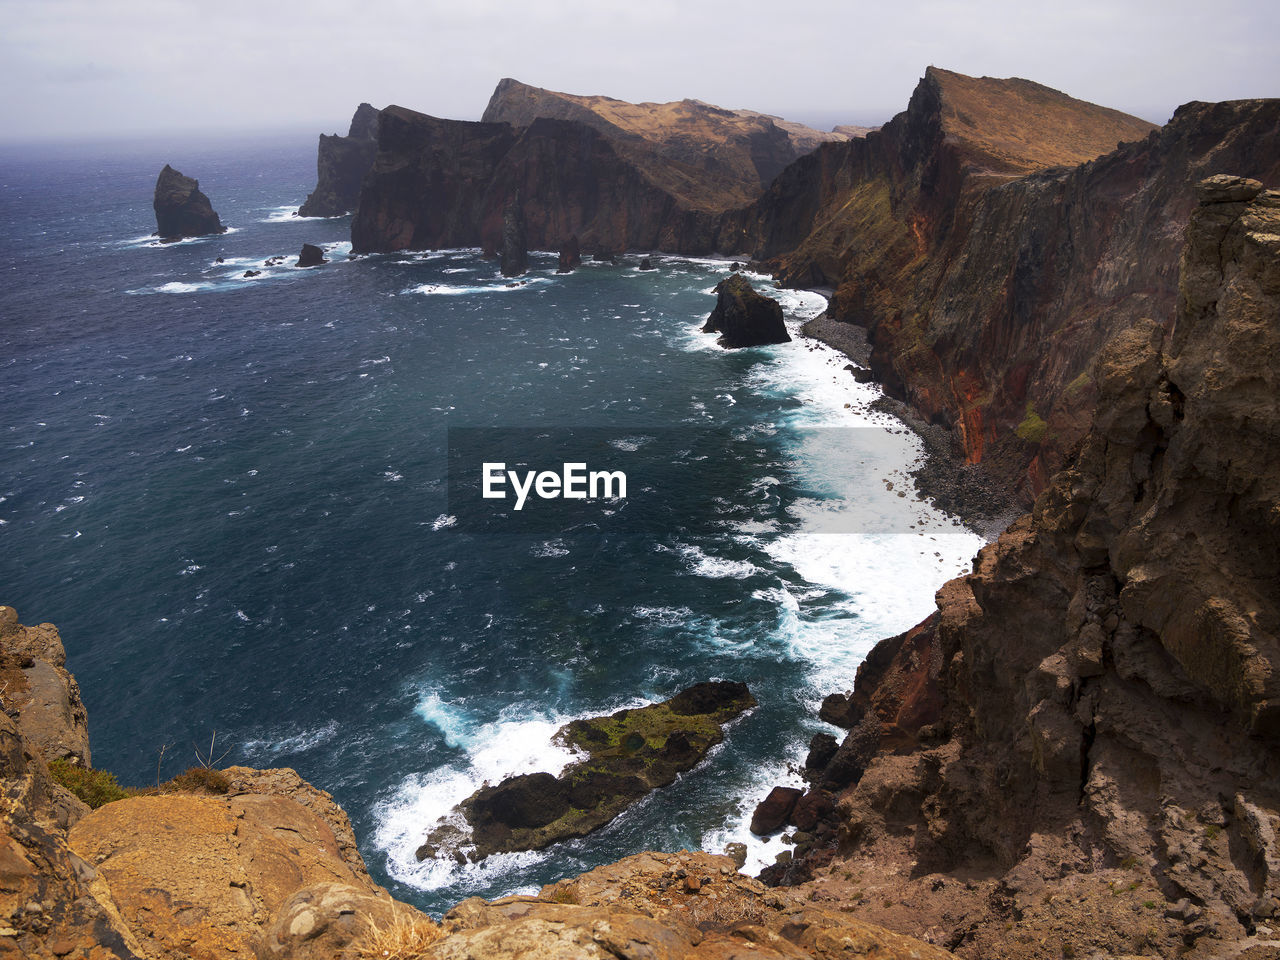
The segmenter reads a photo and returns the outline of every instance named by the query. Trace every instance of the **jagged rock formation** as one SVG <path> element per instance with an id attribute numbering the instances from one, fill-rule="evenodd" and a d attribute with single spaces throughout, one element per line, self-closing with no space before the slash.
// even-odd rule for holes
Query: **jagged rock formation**
<path id="1" fill-rule="evenodd" d="M 747 279 L 740 273 L 735 273 L 715 286 L 717 302 L 702 329 L 703 332 L 720 334 L 718 341 L 724 347 L 739 348 L 787 342 L 791 339 L 786 329 L 781 306 L 776 300 L 758 293 Z"/>
<path id="2" fill-rule="evenodd" d="M 226 231 L 207 196 L 199 190 L 197 180 L 185 176 L 166 163 L 158 177 L 154 193 L 153 206 L 157 221 L 157 232 L 162 241 L 172 241 L 190 237 L 220 234 Z"/>
<path id="3" fill-rule="evenodd" d="M 495 853 L 544 848 L 562 840 L 583 836 L 611 821 L 630 805 L 657 788 L 671 784 L 679 773 L 693 768 L 723 737 L 722 726 L 757 704 L 744 683 L 713 681 L 694 685 L 666 701 L 611 715 L 573 721 L 556 732 L 555 741 L 585 757 L 567 766 L 558 777 L 544 772 L 511 777 L 494 786 L 484 786 L 456 808 L 470 829 L 470 835 L 457 828 L 454 815 L 446 816 L 428 835 L 426 843 L 417 851 L 419 859 L 464 853 L 474 861 Z"/>
<path id="4" fill-rule="evenodd" d="M 321 248 L 315 245 L 308 243 L 304 243 L 302 247 L 298 258 L 295 265 L 299 267 L 310 267 L 319 265 L 329 262 L 324 256 Z"/>
<path id="5" fill-rule="evenodd" d="M 504 211 L 501 249 L 500 254 L 500 272 L 507 277 L 522 275 L 528 271 L 528 246 L 526 228 L 519 191 Z"/>
<path id="6" fill-rule="evenodd" d="M 670 104 L 629 104 L 603 97 L 574 97 L 505 80 L 499 84 L 481 123 L 441 120 L 395 106 L 384 110 L 377 157 L 364 183 L 351 232 L 356 253 L 466 245 L 497 250 L 506 204 L 520 191 L 531 248 L 556 250 L 566 237 L 577 235 L 585 247 L 710 253 L 719 216 L 754 199 L 772 176 L 814 143 L 839 136 L 779 122 L 762 115 L 729 111 L 692 101 Z"/>
<path id="7" fill-rule="evenodd" d="M 372 165 L 377 149 L 377 141 L 379 112 L 368 103 L 361 103 L 353 116 L 347 136 L 320 134 L 317 156 L 317 185 L 299 209 L 299 215 L 305 217 L 333 217 L 349 213 L 355 208 L 362 181 Z"/>
<path id="8" fill-rule="evenodd" d="M 839 801 L 844 871 L 875 862 L 884 879 L 885 908 L 864 913 L 907 932 L 940 922 L 962 956 L 1056 957 L 1066 952 L 1173 956 L 1266 955 L 1280 947 L 1280 670 L 1280 539 L 1278 531 L 1280 428 L 1280 193 L 1238 176 L 1202 182 L 1186 237 L 1174 323 L 1139 320 L 1111 339 L 1089 372 L 1098 392 L 1097 414 L 1074 465 L 1053 477 L 1032 510 L 978 555 L 972 575 L 950 582 L 938 593 L 938 613 L 907 634 L 881 644 L 860 671 L 852 705 L 865 714 L 845 744 L 870 733 L 870 749 L 857 745 L 863 768 Z M 831 850 L 772 872 L 774 881 L 811 876 Z"/>
<path id="9" fill-rule="evenodd" d="M 1105 341 L 1141 316 L 1172 316 L 1180 230 L 1195 201 L 1189 185 L 1217 169 L 1232 169 L 1266 180 L 1280 173 L 1280 100 L 1185 105 L 1163 129 L 1022 80 L 975 79 L 930 67 L 903 114 L 861 140 L 825 145 L 788 168 L 753 207 L 726 218 L 716 244 L 721 249 L 750 249 L 768 259 L 785 285 L 833 287 L 829 316 L 864 326 L 871 337 L 871 368 L 891 394 L 907 401 L 923 419 L 953 430 L 962 459 L 1000 482 L 1004 499 L 1027 504 L 1069 457 L 1087 428 L 1098 395 L 1086 372 Z"/>

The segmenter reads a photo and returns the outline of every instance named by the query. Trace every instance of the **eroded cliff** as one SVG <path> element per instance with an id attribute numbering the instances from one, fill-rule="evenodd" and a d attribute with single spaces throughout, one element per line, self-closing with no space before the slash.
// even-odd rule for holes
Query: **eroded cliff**
<path id="1" fill-rule="evenodd" d="M 499 248 L 504 209 L 519 193 L 531 248 L 554 250 L 576 235 L 586 251 L 661 250 L 696 254 L 713 251 L 719 216 L 756 198 L 773 175 L 820 141 L 843 137 L 747 111 L 729 111 L 693 100 L 667 104 L 631 104 L 608 98 L 567 95 L 505 80 L 499 84 L 480 123 L 442 120 L 395 106 L 384 111 L 376 159 L 364 181 L 351 232 L 356 252 L 460 246 Z"/>
<path id="2" fill-rule="evenodd" d="M 1002 490 L 997 500 L 1028 504 L 1072 454 L 1088 426 L 1098 395 L 1087 371 L 1104 342 L 1142 316 L 1172 316 L 1181 229 L 1195 202 L 1190 185 L 1220 168 L 1271 181 L 1280 171 L 1280 100 L 1184 105 L 1163 129 L 1023 80 L 975 79 L 930 67 L 904 113 L 861 140 L 823 146 L 787 169 L 756 204 L 725 219 L 716 243 L 722 249 L 745 247 L 770 260 L 784 284 L 834 287 L 829 315 L 868 329 L 872 369 L 891 394 L 906 401 L 925 419 L 952 429 L 962 461 L 978 465 Z"/>
<path id="3" fill-rule="evenodd" d="M 882 643 L 862 667 L 846 721 L 855 727 L 842 747 L 846 767 L 816 778 L 831 788 L 852 780 L 837 803 L 844 844 L 773 871 L 773 880 L 796 881 L 858 870 L 873 900 L 863 914 L 907 933 L 928 931 L 965 956 L 1051 957 L 1092 952 L 1214 956 L 1280 948 L 1280 713 L 1280 510 L 1280 391 L 1280 193 L 1239 177 L 1215 177 L 1201 183 L 1185 241 L 1172 324 L 1161 317 L 1134 322 L 1110 340 L 1088 372 L 1098 391 L 1097 413 L 1074 464 L 1053 477 L 1029 514 L 978 555 L 971 575 L 950 582 L 938 593 L 938 612 L 908 634 Z"/>

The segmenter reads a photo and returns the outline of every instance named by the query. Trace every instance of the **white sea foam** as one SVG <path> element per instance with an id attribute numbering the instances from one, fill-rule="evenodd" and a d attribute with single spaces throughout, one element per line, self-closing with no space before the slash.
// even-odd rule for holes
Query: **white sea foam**
<path id="1" fill-rule="evenodd" d="M 333 720 L 322 725 L 297 731 L 296 728 L 284 728 L 268 732 L 259 737 L 246 740 L 239 747 L 250 762 L 274 761 L 283 756 L 300 753 L 328 742 L 338 734 L 338 724 Z"/>
<path id="2" fill-rule="evenodd" d="M 746 560 L 735 560 L 712 556 L 696 545 L 677 544 L 675 550 L 685 562 L 689 570 L 695 575 L 715 579 L 727 578 L 744 579 L 762 572 L 760 568 Z M 659 544 L 656 550 L 665 551 L 671 549 Z"/>
<path id="3" fill-rule="evenodd" d="M 259 220 L 260 223 L 271 223 L 294 222 L 300 220 L 304 221 L 312 218 L 302 218 L 297 215 L 301 205 L 285 205 L 271 208 L 266 217 Z"/>
<path id="4" fill-rule="evenodd" d="M 567 556 L 570 552 L 559 539 L 554 539 L 537 544 L 531 548 L 530 553 L 533 557 L 552 558 Z"/>
<path id="5" fill-rule="evenodd" d="M 529 703 L 509 704 L 494 720 L 476 716 L 462 704 L 444 701 L 437 690 L 423 693 L 415 712 L 442 735 L 447 745 L 465 755 L 430 772 L 410 774 L 373 811 L 376 822 L 374 843 L 387 854 L 386 869 L 394 879 L 428 891 L 449 885 L 467 892 L 506 880 L 505 887 L 517 881 L 518 872 L 547 856 L 539 852 L 493 855 L 477 864 L 458 865 L 448 852 L 419 862 L 415 854 L 430 829 L 450 815 L 454 807 L 485 782 L 496 783 L 507 777 L 536 772 L 559 774 L 576 756 L 551 741 L 556 730 L 571 719 L 599 714 L 598 710 L 567 717 L 544 713 Z M 450 818 L 450 822 L 465 831 L 465 824 Z M 611 707 L 640 706 L 640 701 Z"/>

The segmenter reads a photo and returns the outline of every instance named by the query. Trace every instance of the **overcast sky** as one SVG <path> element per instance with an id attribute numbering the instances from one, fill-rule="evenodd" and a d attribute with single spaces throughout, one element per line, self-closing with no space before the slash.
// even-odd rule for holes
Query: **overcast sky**
<path id="1" fill-rule="evenodd" d="M 1085 99 L 1163 122 L 1182 101 L 1280 96 L 1280 4 L 1272 0 L 1081 0 L 834 2 L 823 0 L 573 0 L 453 0 L 228 0 L 0 0 L 0 138 L 12 140 L 271 128 L 343 132 L 358 102 L 397 103 L 439 116 L 476 120 L 501 76 L 572 93 L 601 93 L 631 101 L 693 98 L 820 123 L 880 123 L 904 107 L 916 82 L 930 64 L 973 75 L 1027 77 Z"/>

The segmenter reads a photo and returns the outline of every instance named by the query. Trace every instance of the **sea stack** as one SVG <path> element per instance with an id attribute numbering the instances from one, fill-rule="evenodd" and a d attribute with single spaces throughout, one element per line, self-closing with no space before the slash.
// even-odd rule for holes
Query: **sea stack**
<path id="1" fill-rule="evenodd" d="M 562 243 L 559 253 L 558 273 L 569 273 L 576 269 L 582 262 L 580 246 L 576 233 Z"/>
<path id="2" fill-rule="evenodd" d="M 315 245 L 308 243 L 304 243 L 301 249 L 299 257 L 296 263 L 297 267 L 310 267 L 320 265 L 328 262 L 324 256 L 321 248 Z"/>
<path id="3" fill-rule="evenodd" d="M 184 238 L 220 234 L 226 231 L 207 196 L 198 189 L 198 180 L 185 176 L 166 163 L 158 178 L 155 189 L 153 205 L 157 221 L 157 231 L 162 241 L 174 241 Z"/>
<path id="4" fill-rule="evenodd" d="M 713 288 L 718 295 L 717 304 L 702 328 L 703 332 L 720 333 L 719 344 L 730 349 L 787 342 L 791 339 L 786 329 L 780 304 L 772 298 L 757 293 L 747 279 L 740 274 L 733 274 Z"/>
<path id="5" fill-rule="evenodd" d="M 502 238 L 500 254 L 500 268 L 503 275 L 509 277 L 521 275 L 527 272 L 528 264 L 526 226 L 519 191 L 507 206 L 504 212 Z"/>

